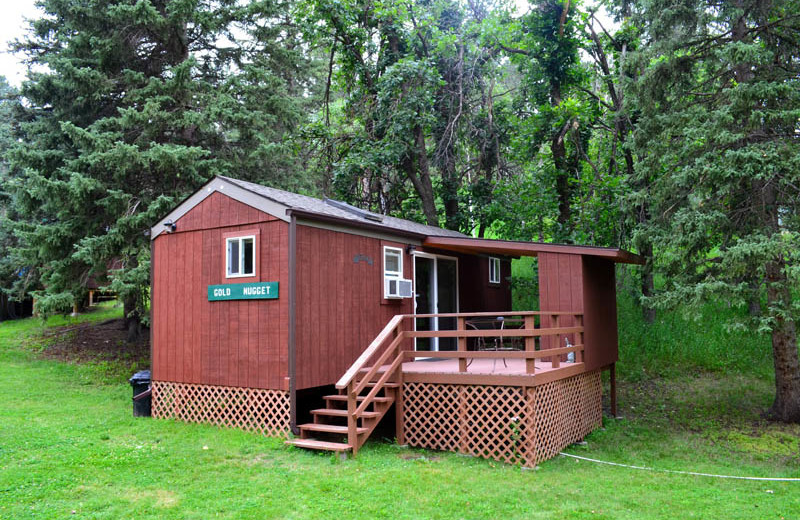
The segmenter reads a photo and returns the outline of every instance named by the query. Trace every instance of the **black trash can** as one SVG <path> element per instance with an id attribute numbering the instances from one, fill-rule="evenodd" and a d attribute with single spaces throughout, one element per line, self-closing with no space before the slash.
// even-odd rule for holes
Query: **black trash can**
<path id="1" fill-rule="evenodd" d="M 151 416 L 151 372 L 147 370 L 137 372 L 129 380 L 133 390 L 133 417 L 147 417 Z"/>

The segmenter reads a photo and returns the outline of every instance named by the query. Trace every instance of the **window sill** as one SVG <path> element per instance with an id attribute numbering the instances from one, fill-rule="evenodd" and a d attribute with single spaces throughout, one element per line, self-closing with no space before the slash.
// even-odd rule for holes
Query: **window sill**
<path id="1" fill-rule="evenodd" d="M 247 282 L 254 282 L 261 281 L 257 275 L 239 275 L 237 276 L 227 276 L 223 279 L 227 282 L 228 280 L 230 283 Z"/>

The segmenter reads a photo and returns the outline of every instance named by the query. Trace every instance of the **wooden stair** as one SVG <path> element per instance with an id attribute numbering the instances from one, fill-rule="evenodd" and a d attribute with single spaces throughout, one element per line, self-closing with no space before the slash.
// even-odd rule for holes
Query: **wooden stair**
<path id="1" fill-rule="evenodd" d="M 347 395 L 339 394 L 334 395 L 328 395 L 323 398 L 330 401 L 347 401 Z M 393 398 L 383 397 L 375 397 L 372 402 L 380 402 L 389 403 L 393 402 Z M 357 401 L 362 403 L 365 399 L 365 396 L 358 396 Z"/>
<path id="2" fill-rule="evenodd" d="M 312 410 L 313 422 L 299 425 L 300 437 L 286 441 L 286 444 L 301 448 L 345 453 L 354 451 L 353 444 L 347 441 L 350 419 L 347 408 L 348 404 L 347 390 L 343 390 L 341 394 L 324 395 L 325 407 Z M 355 419 L 355 432 L 358 448 L 362 445 L 392 406 L 395 400 L 400 383 L 388 381 L 381 385 L 379 391 L 384 395 L 377 395 L 371 398 L 367 409 L 363 411 Z M 361 405 L 366 399 L 368 394 L 377 386 L 375 382 L 364 383 L 363 395 L 356 396 L 356 404 Z"/>
<path id="3" fill-rule="evenodd" d="M 346 452 L 352 449 L 351 445 L 344 443 L 329 442 L 312 439 L 292 439 L 291 441 L 287 441 L 287 444 L 291 444 L 297 447 L 320 450 L 339 452 Z"/>
<path id="4" fill-rule="evenodd" d="M 407 338 L 400 327 L 406 315 L 395 315 L 348 369 L 335 385 L 340 394 L 324 396 L 325 407 L 312 410 L 313 422 L 299 425 L 300 438 L 286 441 L 289 445 L 305 448 L 345 453 L 349 451 L 355 455 L 394 403 L 399 425 L 402 419 L 402 363 L 405 356 L 400 344 Z M 332 437 L 318 440 L 313 437 L 318 435 Z M 398 440 L 402 439 L 402 428 L 398 428 Z"/>

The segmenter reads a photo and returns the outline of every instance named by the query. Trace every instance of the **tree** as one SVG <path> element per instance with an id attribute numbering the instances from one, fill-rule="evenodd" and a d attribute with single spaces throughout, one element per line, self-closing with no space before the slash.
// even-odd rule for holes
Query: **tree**
<path id="1" fill-rule="evenodd" d="M 641 68 L 636 62 L 630 63 L 629 56 L 637 51 L 640 45 L 641 30 L 633 20 L 632 5 L 626 1 L 610 5 L 620 26 L 615 30 L 604 26 L 594 10 L 586 18 L 584 29 L 585 52 L 593 61 L 593 87 L 583 89 L 602 106 L 602 113 L 595 125 L 599 131 L 596 137 L 597 146 L 604 149 L 601 154 L 603 161 L 597 160 L 599 166 L 605 165 L 606 177 L 624 187 L 615 195 L 624 202 L 618 213 L 619 245 L 633 246 L 640 256 L 644 258 L 645 264 L 639 268 L 643 318 L 649 323 L 654 323 L 656 309 L 648 303 L 655 293 L 652 240 L 647 233 L 636 232 L 649 223 L 650 213 L 647 198 L 641 195 L 646 193 L 650 177 L 636 174 L 636 165 L 638 158 L 632 145 L 633 131 L 637 122 L 637 109 L 627 97 L 628 86 L 641 76 Z"/>
<path id="2" fill-rule="evenodd" d="M 236 176 L 295 188 L 306 183 L 287 137 L 302 120 L 300 96 L 311 89 L 304 75 L 306 66 L 286 2 L 265 0 L 242 5 L 235 1 L 164 0 L 68 2 L 45 0 L 40 4 L 46 15 L 33 22 L 30 35 L 14 47 L 42 72 L 31 72 L 21 91 L 27 106 L 20 120 L 20 144 L 10 154 L 11 166 L 20 172 L 20 181 L 12 185 L 17 209 L 22 217 L 14 229 L 20 243 L 16 253 L 33 268 L 40 285 L 36 293 L 39 310 L 45 314 L 59 311 L 82 299 L 87 276 L 105 276 L 113 259 L 125 267 L 111 274 L 111 287 L 122 296 L 132 338 L 148 306 L 149 262 L 148 227 L 170 207 L 215 174 L 235 172 Z"/>
<path id="3" fill-rule="evenodd" d="M 573 240 L 573 186 L 581 175 L 581 148 L 586 148 L 587 136 L 581 129 L 581 117 L 585 111 L 579 99 L 574 96 L 576 89 L 585 79 L 579 56 L 578 12 L 575 5 L 568 0 L 542 0 L 532 3 L 531 10 L 517 21 L 515 30 L 506 34 L 508 41 L 498 40 L 501 47 L 512 56 L 523 77 L 521 94 L 517 101 L 523 132 L 521 145 L 530 159 L 537 160 L 543 147 L 547 149 L 547 166 L 542 170 L 552 181 L 557 204 L 555 223 L 551 230 L 556 240 L 566 242 Z"/>
<path id="4" fill-rule="evenodd" d="M 8 84 L 5 77 L 0 76 L 0 290 L 14 295 L 12 288 L 19 279 L 24 270 L 22 266 L 18 265 L 12 254 L 12 250 L 17 243 L 12 231 L 12 223 L 16 216 L 13 210 L 11 195 L 8 190 L 9 183 L 12 175 L 5 157 L 6 153 L 14 144 L 14 112 L 19 106 L 16 97 L 16 90 Z"/>
<path id="5" fill-rule="evenodd" d="M 452 0 L 423 0 L 398 3 L 331 2 L 325 0 L 306 3 L 317 44 L 326 48 L 329 60 L 325 113 L 313 128 L 326 151 L 324 168 L 334 177 L 333 187 L 343 198 L 384 213 L 394 212 L 435 225 L 471 232 L 473 228 L 486 229 L 485 213 L 473 213 L 476 198 L 485 203 L 492 191 L 485 188 L 503 166 L 501 147 L 505 141 L 497 113 L 494 87 L 500 66 L 496 50 L 480 45 L 481 25 L 488 13 L 483 2 L 471 2 L 469 9 Z"/>
<path id="6" fill-rule="evenodd" d="M 742 0 L 723 3 L 694 0 L 677 3 L 656 0 L 642 3 L 642 19 L 648 44 L 638 57 L 644 72 L 633 90 L 641 116 L 635 131 L 640 160 L 636 173 L 655 181 L 644 183 L 655 219 L 640 230 L 651 235 L 668 283 L 659 301 L 665 305 L 700 301 L 714 294 L 744 305 L 755 296 L 765 297 L 765 310 L 758 322 L 760 329 L 771 334 L 775 374 L 776 396 L 769 415 L 785 422 L 800 422 L 800 368 L 795 323 L 798 308 L 792 297 L 798 280 L 798 197 L 800 193 L 800 145 L 797 138 L 800 105 L 800 21 L 791 2 L 776 0 L 769 2 Z"/>

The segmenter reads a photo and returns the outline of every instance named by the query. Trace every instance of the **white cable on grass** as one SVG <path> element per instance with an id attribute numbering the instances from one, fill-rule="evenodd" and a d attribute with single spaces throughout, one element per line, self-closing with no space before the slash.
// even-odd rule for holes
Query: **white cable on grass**
<path id="1" fill-rule="evenodd" d="M 628 468 L 633 469 L 669 473 L 707 477 L 745 480 L 768 481 L 800 481 L 800 478 L 782 477 L 755 477 L 741 476 L 721 475 L 677 470 L 661 469 L 617 463 L 588 458 L 563 452 L 560 452 L 559 455 L 576 459 L 602 464 Z"/>

